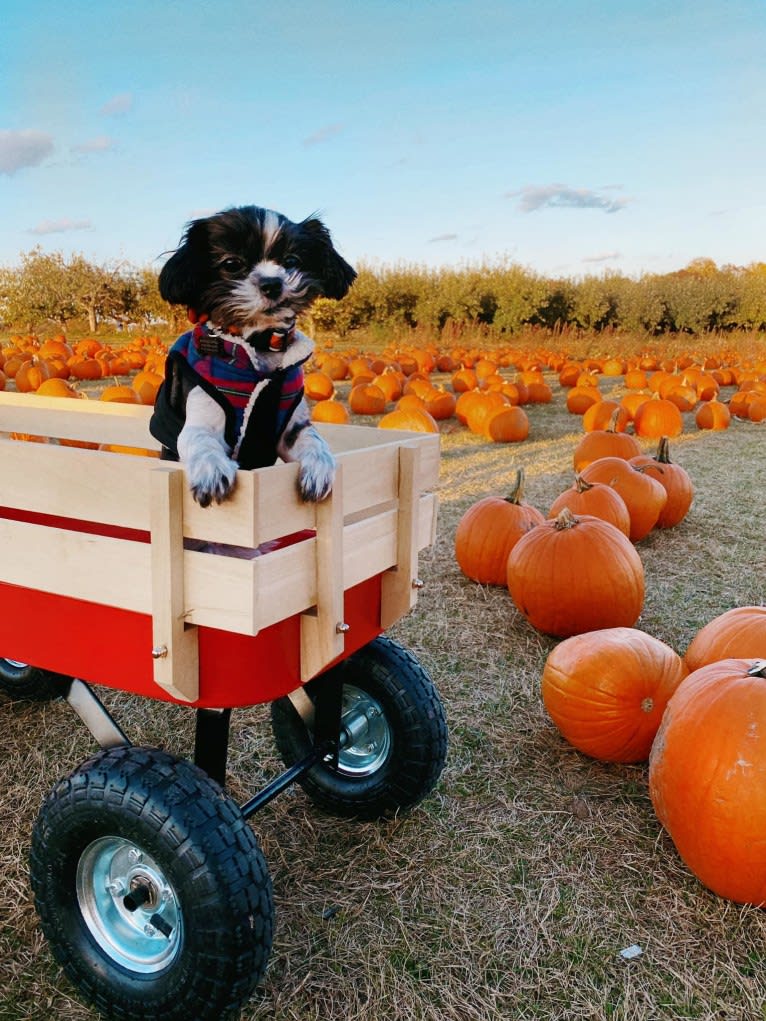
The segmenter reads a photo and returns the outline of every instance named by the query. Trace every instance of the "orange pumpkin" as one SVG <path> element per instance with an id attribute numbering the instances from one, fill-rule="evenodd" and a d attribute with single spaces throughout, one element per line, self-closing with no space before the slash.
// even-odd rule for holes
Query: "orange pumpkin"
<path id="1" fill-rule="evenodd" d="M 320 370 L 307 373 L 304 378 L 304 391 L 307 398 L 311 400 L 326 400 L 332 397 L 334 390 L 334 385 L 333 381 L 328 374 Z"/>
<path id="2" fill-rule="evenodd" d="M 701 405 L 695 415 L 695 423 L 699 429 L 721 431 L 729 427 L 731 420 L 731 414 L 727 405 L 715 399 L 711 399 Z"/>
<path id="3" fill-rule="evenodd" d="M 632 465 L 643 468 L 645 472 L 660 483 L 667 493 L 667 500 L 660 513 L 654 527 L 663 528 L 673 527 L 684 519 L 692 504 L 694 493 L 693 484 L 690 477 L 684 468 L 670 460 L 668 437 L 661 437 L 655 457 L 640 454 L 630 459 Z"/>
<path id="4" fill-rule="evenodd" d="M 81 395 L 65 381 L 56 377 L 52 377 L 42 382 L 34 393 L 39 396 L 48 396 L 64 398 L 79 398 Z"/>
<path id="5" fill-rule="evenodd" d="M 642 609 L 644 597 L 644 573 L 641 559 L 628 538 L 613 525 L 592 516 L 575 516 L 565 507 L 554 520 L 548 520 L 522 537 L 508 556 L 507 583 L 513 602 L 526 619 L 538 630 L 560 637 L 611 627 L 634 625 Z"/>
<path id="6" fill-rule="evenodd" d="M 674 437 L 680 435 L 683 430 L 683 420 L 679 408 L 669 400 L 655 396 L 639 405 L 634 414 L 634 425 L 635 431 L 638 436 L 649 438 L 658 438 L 662 436 Z"/>
<path id="7" fill-rule="evenodd" d="M 711 620 L 697 632 L 686 651 L 684 658 L 689 670 L 693 671 L 716 661 L 732 657 L 737 658 L 762 657 L 766 648 L 766 606 L 745 606 L 730 609 Z"/>
<path id="8" fill-rule="evenodd" d="M 426 410 L 437 421 L 449 419 L 454 415 L 456 407 L 456 397 L 451 393 L 443 389 L 437 388 L 424 397 Z"/>
<path id="9" fill-rule="evenodd" d="M 35 392 L 45 380 L 50 379 L 51 371 L 45 360 L 34 357 L 23 363 L 18 369 L 15 375 L 15 384 L 18 392 Z"/>
<path id="10" fill-rule="evenodd" d="M 105 388 L 99 398 L 101 401 L 131 404 L 137 404 L 141 402 L 138 393 L 134 390 L 132 386 L 124 385 L 113 385 Z"/>
<path id="11" fill-rule="evenodd" d="M 103 378 L 103 370 L 102 363 L 98 360 L 94 358 L 86 358 L 76 355 L 67 362 L 71 375 L 75 378 L 81 380 L 97 380 Z"/>
<path id="12" fill-rule="evenodd" d="M 567 394 L 566 403 L 567 409 L 570 413 L 583 415 L 593 404 L 602 400 L 603 398 L 597 386 L 593 385 L 582 386 L 578 384 L 571 389 Z"/>
<path id="13" fill-rule="evenodd" d="M 766 661 L 739 658 L 717 661 L 694 671 L 683 681 L 669 703 L 650 754 L 649 792 L 657 817 L 670 836 L 681 858 L 698 879 L 716 894 L 740 903 L 766 905 L 766 797 L 766 758 L 762 740 L 766 729 Z"/>
<path id="14" fill-rule="evenodd" d="M 380 388 L 373 384 L 362 384 L 351 388 L 348 398 L 349 406 L 352 412 L 363 415 L 374 415 L 381 414 L 385 411 L 386 403 L 386 396 Z"/>
<path id="15" fill-rule="evenodd" d="M 575 515 L 590 515 L 608 522 L 616 527 L 628 537 L 630 533 L 630 517 L 626 504 L 615 488 L 603 483 L 589 483 L 577 472 L 573 486 L 563 492 L 552 502 L 547 518 L 555 518 L 565 506 Z"/>
<path id="16" fill-rule="evenodd" d="M 626 505 L 631 519 L 630 536 L 631 542 L 637 542 L 644 538 L 655 526 L 668 498 L 667 493 L 661 484 L 648 474 L 648 469 L 644 466 L 636 466 L 618 457 L 605 457 L 591 463 L 581 473 L 586 482 L 600 482 L 611 486 L 620 494 Z"/>
<path id="17" fill-rule="evenodd" d="M 625 432 L 619 428 L 620 423 L 619 410 L 614 409 L 609 417 L 609 424 L 605 429 L 598 428 L 588 432 L 579 442 L 574 452 L 573 459 L 575 471 L 579 472 L 598 459 L 609 456 L 621 458 L 627 460 L 641 453 L 641 447 L 635 437 Z"/>
<path id="18" fill-rule="evenodd" d="M 439 428 L 436 422 L 428 412 L 417 408 L 407 409 L 398 408 L 382 416 L 378 423 L 378 428 L 431 433 L 439 433 Z"/>
<path id="19" fill-rule="evenodd" d="M 529 419 L 522 407 L 514 406 L 501 406 L 494 410 L 486 421 L 484 429 L 485 435 L 494 442 L 519 442 L 525 440 L 529 434 Z"/>
<path id="20" fill-rule="evenodd" d="M 604 761 L 629 763 L 647 760 L 666 705 L 687 672 L 681 658 L 666 644 L 640 630 L 626 627 L 616 627 L 573 636 L 559 643 L 548 656 L 541 679 L 541 692 L 546 709 L 557 728 L 570 744 L 585 754 Z"/>
<path id="21" fill-rule="evenodd" d="M 487 496 L 471 506 L 460 519 L 455 533 L 455 553 L 457 562 L 463 574 L 475 581 L 490 585 L 505 585 L 507 581 L 507 567 L 508 555 L 522 535 L 545 520 L 541 512 L 534 507 L 523 501 L 524 481 L 524 470 L 519 468 L 513 489 L 507 497 Z"/>
<path id="22" fill-rule="evenodd" d="M 321 422 L 337 424 L 347 424 L 350 418 L 348 410 L 344 404 L 332 398 L 316 402 L 311 410 L 311 420 L 315 422 Z"/>

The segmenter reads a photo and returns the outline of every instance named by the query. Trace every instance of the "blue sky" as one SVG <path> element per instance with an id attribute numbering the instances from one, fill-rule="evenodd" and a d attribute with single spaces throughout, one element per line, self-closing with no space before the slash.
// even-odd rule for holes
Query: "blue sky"
<path id="1" fill-rule="evenodd" d="M 0 1 L 0 264 L 16 265 L 20 253 L 34 247 L 159 267 L 189 219 L 229 206 L 251 203 L 277 209 L 295 220 L 319 211 L 345 257 L 354 263 L 460 265 L 507 259 L 546 275 L 580 276 L 614 269 L 631 275 L 676 270 L 698 256 L 743 266 L 766 258 L 766 5 L 763 0 L 459 0 L 284 0 L 132 0 Z"/>

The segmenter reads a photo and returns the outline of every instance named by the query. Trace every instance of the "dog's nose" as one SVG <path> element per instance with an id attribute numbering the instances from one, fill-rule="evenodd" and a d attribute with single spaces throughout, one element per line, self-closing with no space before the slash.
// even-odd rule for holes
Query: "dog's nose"
<path id="1" fill-rule="evenodd" d="M 275 300 L 281 295 L 283 285 L 281 279 L 277 277 L 269 277 L 267 278 L 261 278 L 259 282 L 260 289 L 264 296 L 271 300 Z"/>

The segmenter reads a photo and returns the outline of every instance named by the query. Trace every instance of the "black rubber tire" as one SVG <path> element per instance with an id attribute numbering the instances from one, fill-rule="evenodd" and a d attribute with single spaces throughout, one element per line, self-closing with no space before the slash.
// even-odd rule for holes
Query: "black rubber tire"
<path id="1" fill-rule="evenodd" d="M 381 708 L 390 733 L 390 746 L 384 761 L 369 775 L 350 776 L 324 762 L 314 767 L 298 781 L 312 801 L 330 814 L 363 819 L 382 818 L 413 807 L 433 790 L 445 765 L 447 750 L 447 729 L 443 706 L 429 675 L 414 656 L 391 639 L 379 637 L 325 673 L 307 684 L 305 689 L 316 705 L 331 684 L 351 685 L 373 698 Z M 313 736 L 288 698 L 272 702 L 272 726 L 276 744 L 283 761 L 288 768 L 307 756 L 313 747 Z"/>
<path id="2" fill-rule="evenodd" d="M 217 1021 L 237 1015 L 264 975 L 272 942 L 273 906 L 270 877 L 257 840 L 235 803 L 206 774 L 191 763 L 153 748 L 121 747 L 100 752 L 56 785 L 41 809 L 33 830 L 30 864 L 31 883 L 42 927 L 53 953 L 74 985 L 104 1016 L 122 1021 Z M 139 849 L 158 867 L 175 895 L 177 948 L 173 957 L 153 972 L 126 966 L 111 953 L 87 919 L 78 897 L 77 871 L 100 843 L 120 840 Z M 86 889 L 95 899 L 107 886 L 95 882 Z"/>
<path id="3" fill-rule="evenodd" d="M 71 681 L 70 677 L 37 668 L 27 664 L 18 663 L 12 660 L 0 658 L 0 690 L 17 700 L 38 701 L 49 701 L 65 694 Z"/>

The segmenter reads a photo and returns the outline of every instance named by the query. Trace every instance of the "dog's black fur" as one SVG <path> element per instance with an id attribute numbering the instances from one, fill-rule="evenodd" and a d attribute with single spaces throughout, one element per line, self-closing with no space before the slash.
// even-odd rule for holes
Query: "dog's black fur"
<path id="1" fill-rule="evenodd" d="M 296 319 L 319 296 L 339 299 L 347 293 L 357 273 L 334 248 L 329 231 L 316 216 L 295 223 L 280 213 L 254 206 L 242 206 L 188 223 L 179 247 L 163 267 L 159 280 L 160 294 L 170 303 L 188 306 L 192 322 L 205 322 L 210 335 L 245 350 L 259 381 L 306 361 L 314 347 L 308 337 L 295 329 Z M 226 498 L 235 482 L 237 450 L 226 440 L 221 402 L 198 385 L 185 394 L 184 423 L 177 440 L 177 453 L 186 470 L 194 496 L 203 506 Z M 327 446 L 311 424 L 305 400 L 300 399 L 276 440 L 276 451 L 283 460 L 300 462 L 299 487 L 303 499 L 320 500 L 331 490 L 335 462 Z"/>

